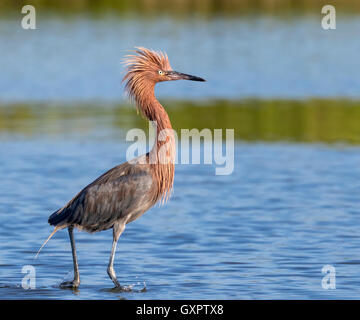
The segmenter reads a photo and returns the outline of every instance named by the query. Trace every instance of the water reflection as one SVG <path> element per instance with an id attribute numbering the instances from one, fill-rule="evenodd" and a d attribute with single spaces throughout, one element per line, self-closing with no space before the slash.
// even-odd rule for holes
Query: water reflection
<path id="1" fill-rule="evenodd" d="M 168 112 L 174 127 L 180 136 L 181 129 L 203 128 L 216 129 L 235 129 L 235 139 L 250 141 L 277 141 L 343 143 L 360 144 L 360 102 L 348 100 L 310 100 L 306 101 L 278 100 L 203 101 L 198 102 L 166 100 L 162 101 Z M 11 136 L 20 136 L 28 138 L 41 136 L 45 137 L 62 138 L 70 136 L 74 139 L 88 139 L 92 138 L 110 140 L 114 138 L 124 140 L 126 131 L 132 128 L 141 128 L 147 131 L 148 123 L 139 117 L 131 105 L 104 103 L 94 104 L 59 104 L 20 104 L 0 105 L 0 139 L 5 140 Z"/>
<path id="2" fill-rule="evenodd" d="M 253 1 L 243 0 L 222 1 L 210 0 L 184 0 L 172 2 L 164 0 L 123 0 L 119 1 L 115 0 L 99 1 L 88 0 L 60 1 L 43 0 L 36 4 L 37 8 L 49 13 L 76 15 L 85 13 L 95 17 L 100 17 L 110 13 L 125 16 L 133 14 L 146 17 L 152 17 L 166 14 L 175 17 L 187 17 L 192 14 L 202 18 L 207 18 L 222 15 L 228 18 L 246 15 L 263 14 L 280 16 L 283 15 L 292 15 L 320 12 L 320 8 L 329 3 L 325 0 L 302 0 L 292 1 L 282 0 L 278 1 L 270 0 Z M 353 14 L 360 11 L 360 7 L 358 1 L 354 0 L 333 0 L 332 3 L 341 13 Z M 27 4 L 27 2 L 23 0 L 4 0 L 0 2 L 1 13 L 14 14 L 20 6 Z"/>

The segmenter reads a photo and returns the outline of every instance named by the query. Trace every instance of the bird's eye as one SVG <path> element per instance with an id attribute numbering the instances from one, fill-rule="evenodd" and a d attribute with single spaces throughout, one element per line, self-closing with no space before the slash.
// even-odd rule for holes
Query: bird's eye
<path id="1" fill-rule="evenodd" d="M 163 75 L 165 73 L 161 70 L 158 71 L 159 75 Z"/>

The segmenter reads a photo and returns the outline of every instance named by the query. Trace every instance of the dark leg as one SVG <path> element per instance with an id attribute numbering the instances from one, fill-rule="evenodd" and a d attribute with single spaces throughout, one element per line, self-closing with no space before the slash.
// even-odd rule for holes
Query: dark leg
<path id="1" fill-rule="evenodd" d="M 74 270 L 74 280 L 72 281 L 67 281 L 60 284 L 60 287 L 71 288 L 76 288 L 79 286 L 80 282 L 78 266 L 76 251 L 75 242 L 73 234 L 73 226 L 69 226 L 68 229 L 71 244 L 73 260 Z"/>
<path id="2" fill-rule="evenodd" d="M 108 275 L 115 285 L 115 287 L 121 287 L 120 284 L 117 279 L 116 276 L 113 266 L 116 249 L 117 243 L 119 238 L 125 227 L 125 225 L 124 224 L 116 223 L 113 227 L 113 240 L 111 252 L 108 266 L 107 271 Z"/>

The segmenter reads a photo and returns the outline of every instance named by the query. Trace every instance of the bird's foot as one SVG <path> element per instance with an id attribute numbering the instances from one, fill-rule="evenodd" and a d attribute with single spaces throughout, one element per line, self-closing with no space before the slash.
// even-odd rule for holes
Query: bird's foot
<path id="1" fill-rule="evenodd" d="M 117 279 L 118 278 L 113 278 L 112 280 L 115 286 L 114 285 L 113 291 L 120 292 L 128 292 L 132 291 L 132 287 L 130 286 L 124 286 L 120 285 L 120 284 Z"/>
<path id="2" fill-rule="evenodd" d="M 71 281 L 66 281 L 61 283 L 60 286 L 60 288 L 70 288 L 74 289 L 78 288 L 80 284 L 80 280 L 75 280 L 75 279 Z"/>
<path id="3" fill-rule="evenodd" d="M 113 289 L 117 291 L 126 292 L 127 292 L 131 291 L 131 287 L 127 286 L 124 286 L 120 285 L 120 284 L 116 278 L 113 281 L 113 282 L 115 286 Z"/>
<path id="4" fill-rule="evenodd" d="M 130 286 L 122 286 L 119 284 L 117 285 L 115 285 L 114 288 L 110 289 L 111 292 L 130 292 L 132 291 L 132 287 Z"/>
<path id="5" fill-rule="evenodd" d="M 114 270 L 112 266 L 109 266 L 107 270 L 107 272 L 110 278 L 113 282 L 115 286 L 114 289 L 118 288 L 122 288 L 122 287 L 118 281 Z"/>

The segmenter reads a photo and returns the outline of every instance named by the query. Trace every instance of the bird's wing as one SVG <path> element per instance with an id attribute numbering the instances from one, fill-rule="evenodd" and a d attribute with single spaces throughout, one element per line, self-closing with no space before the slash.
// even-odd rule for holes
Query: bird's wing
<path id="1" fill-rule="evenodd" d="M 145 211 L 153 204 L 150 195 L 153 184 L 153 180 L 148 168 L 143 166 L 125 163 L 108 171 L 86 187 L 70 201 L 67 205 L 50 216 L 49 221 L 50 225 L 68 225 L 72 224 L 80 226 L 90 231 L 104 230 L 111 227 L 116 220 L 124 218 L 139 211 Z"/>

